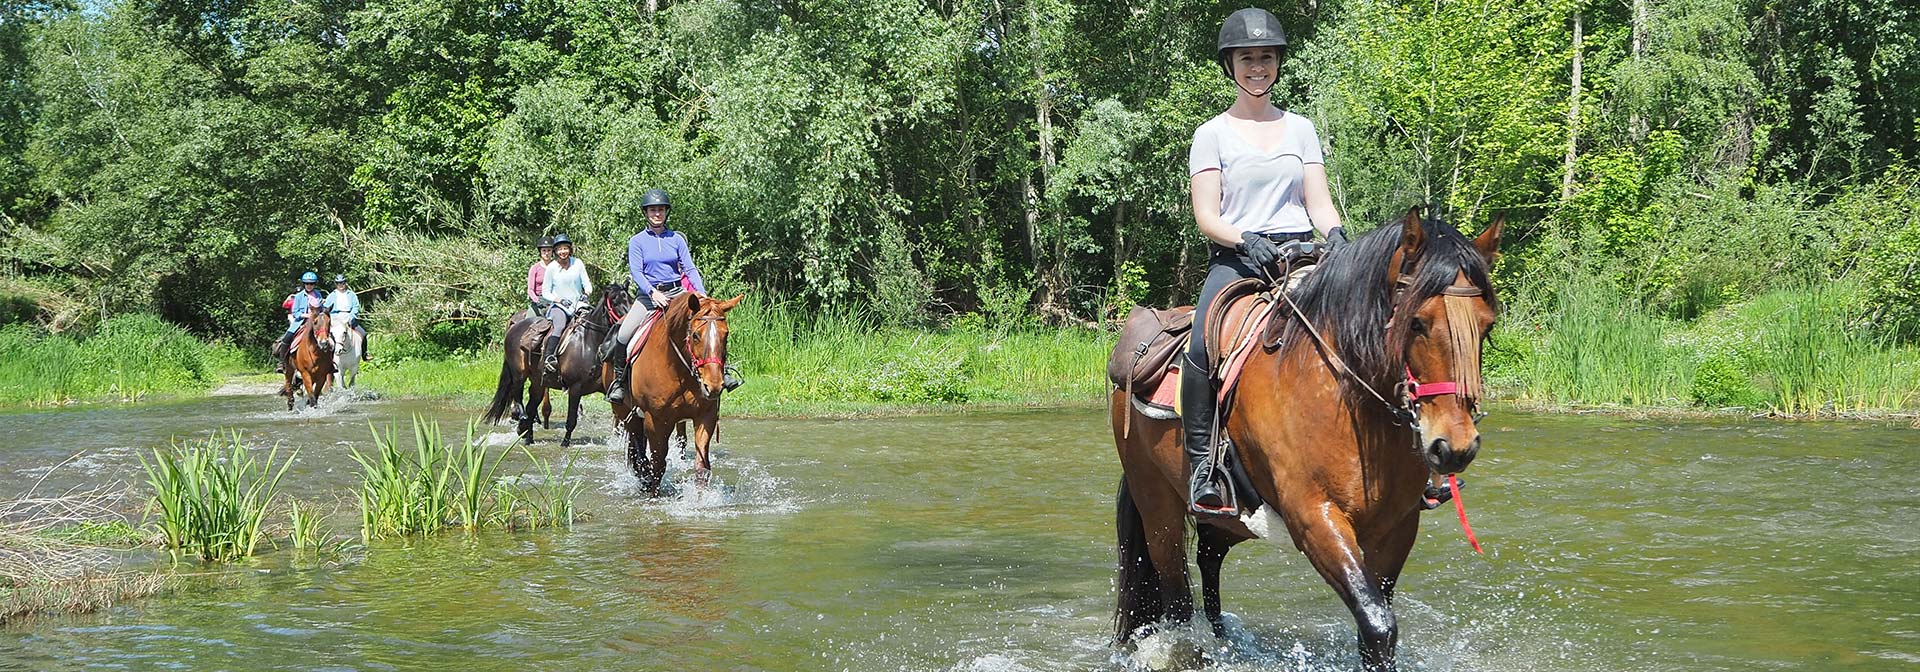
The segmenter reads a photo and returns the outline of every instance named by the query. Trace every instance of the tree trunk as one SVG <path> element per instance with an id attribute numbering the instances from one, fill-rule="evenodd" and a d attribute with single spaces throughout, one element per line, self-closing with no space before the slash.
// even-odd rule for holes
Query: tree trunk
<path id="1" fill-rule="evenodd" d="M 1647 45 L 1648 20 L 1647 13 L 1647 0 L 1633 0 L 1632 10 L 1631 57 L 1637 66 L 1642 59 Z M 1629 116 L 1628 129 L 1633 143 L 1639 145 L 1646 137 L 1646 123 L 1636 108 Z"/>
<path id="2" fill-rule="evenodd" d="M 1580 105 L 1582 93 L 1583 24 L 1581 13 L 1576 9 L 1573 18 L 1573 49 L 1571 69 L 1571 85 L 1569 101 L 1567 150 L 1565 156 L 1562 189 L 1562 201 L 1569 200 L 1573 192 L 1580 120 Z"/>

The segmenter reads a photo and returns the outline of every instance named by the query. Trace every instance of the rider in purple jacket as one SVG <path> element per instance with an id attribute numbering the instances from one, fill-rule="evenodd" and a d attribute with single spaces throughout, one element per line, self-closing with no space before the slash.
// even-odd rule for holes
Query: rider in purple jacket
<path id="1" fill-rule="evenodd" d="M 601 357 L 614 365 L 615 381 L 607 393 L 610 402 L 619 402 L 625 398 L 630 372 L 625 354 L 629 343 L 651 313 L 666 306 L 669 301 L 689 289 L 704 296 L 706 292 L 703 279 L 694 264 L 686 237 L 679 232 L 666 228 L 666 222 L 671 206 L 667 192 L 661 189 L 652 189 L 643 194 L 642 205 L 649 226 L 630 238 L 628 249 L 629 270 L 636 287 L 634 308 L 621 321 L 620 330 L 602 346 Z M 726 390 L 735 389 L 741 383 L 728 367 Z"/>

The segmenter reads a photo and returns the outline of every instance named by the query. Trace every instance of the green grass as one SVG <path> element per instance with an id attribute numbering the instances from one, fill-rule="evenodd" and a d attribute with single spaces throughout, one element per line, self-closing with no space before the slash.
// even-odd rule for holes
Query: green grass
<path id="1" fill-rule="evenodd" d="M 143 454 L 141 460 L 160 520 L 159 525 L 165 547 L 176 555 L 191 554 L 209 562 L 229 561 L 253 555 L 260 539 L 266 513 L 277 492 L 278 483 L 298 453 L 276 464 L 277 448 L 270 451 L 264 463 L 257 462 L 235 433 L 222 442 L 217 436 L 204 442 L 176 443 L 168 449 L 154 449 L 150 460 Z"/>
<path id="2" fill-rule="evenodd" d="M 933 331 L 883 328 L 864 316 L 842 311 L 809 312 L 787 304 L 766 304 L 750 299 L 730 314 L 729 360 L 739 366 L 748 384 L 726 400 L 728 411 L 749 414 L 799 414 L 870 409 L 954 406 L 967 404 L 1096 405 L 1105 391 L 1104 361 L 1112 346 L 1110 334 L 1082 329 L 1002 331 L 976 327 Z"/>
<path id="3" fill-rule="evenodd" d="M 127 401 L 154 397 L 199 394 L 210 390 L 223 374 L 241 371 L 248 367 L 244 353 L 229 345 L 203 343 L 183 330 L 153 316 L 136 314 L 111 319 L 95 334 L 84 339 L 45 334 L 31 325 L 15 324 L 0 329 L 0 405 L 42 405 L 86 401 Z"/>
<path id="4" fill-rule="evenodd" d="M 575 501 L 581 487 L 572 476 L 570 466 L 556 474 L 551 464 L 527 451 L 532 468 L 542 476 L 538 483 L 526 486 L 524 475 L 504 479 L 497 475 L 508 451 L 492 454 L 476 424 L 469 423 L 464 441 L 447 442 L 436 424 L 417 417 L 413 420 L 413 450 L 402 450 L 392 428 L 373 430 L 375 448 L 370 455 L 353 450 L 350 455 L 361 467 L 361 485 L 356 494 L 361 510 L 362 538 L 368 540 L 432 533 L 457 526 L 473 532 L 488 527 L 514 529 L 571 524 L 577 515 Z"/>
<path id="5" fill-rule="evenodd" d="M 1487 378 L 1510 396 L 1534 402 L 1659 407 L 1747 408 L 1791 416 L 1920 411 L 1920 349 L 1889 343 L 1853 320 L 1856 291 L 1841 283 L 1772 291 L 1692 323 L 1658 319 L 1590 282 L 1577 280 L 1563 286 L 1554 310 L 1496 332 Z"/>

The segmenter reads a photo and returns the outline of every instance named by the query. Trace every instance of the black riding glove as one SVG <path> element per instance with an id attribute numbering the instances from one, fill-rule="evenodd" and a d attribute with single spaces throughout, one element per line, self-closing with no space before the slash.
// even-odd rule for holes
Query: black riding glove
<path id="1" fill-rule="evenodd" d="M 1245 231 L 1242 235 L 1242 241 L 1237 247 L 1238 253 L 1245 257 L 1257 268 L 1270 266 L 1280 258 L 1281 254 L 1279 247 L 1270 240 L 1258 234 Z"/>
<path id="2" fill-rule="evenodd" d="M 1345 234 L 1343 226 L 1335 226 L 1328 231 L 1326 235 L 1327 248 L 1330 250 L 1336 249 L 1346 244 L 1348 240 Z"/>

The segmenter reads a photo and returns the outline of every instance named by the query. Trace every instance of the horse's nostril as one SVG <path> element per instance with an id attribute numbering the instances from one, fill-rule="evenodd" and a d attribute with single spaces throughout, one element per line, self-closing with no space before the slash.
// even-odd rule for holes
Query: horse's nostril
<path id="1" fill-rule="evenodd" d="M 1450 443 L 1445 437 L 1436 439 L 1429 445 L 1429 452 L 1433 457 L 1443 459 L 1449 454 Z"/>

